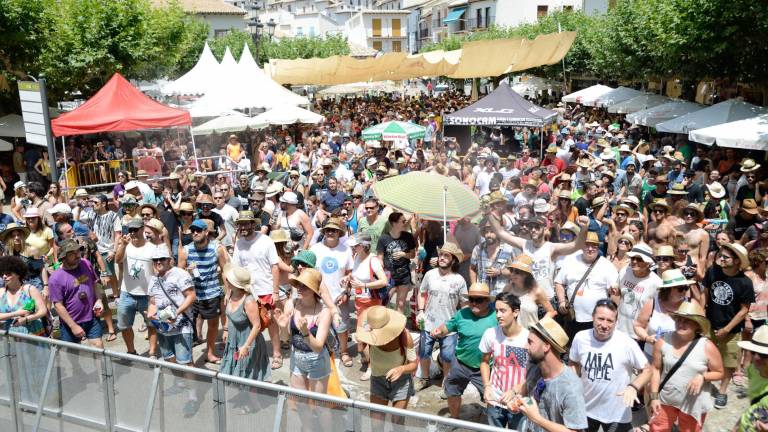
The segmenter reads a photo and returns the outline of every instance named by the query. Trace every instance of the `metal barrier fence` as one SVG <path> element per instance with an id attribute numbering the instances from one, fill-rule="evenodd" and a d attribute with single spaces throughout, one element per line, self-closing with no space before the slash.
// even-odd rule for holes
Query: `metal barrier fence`
<path id="1" fill-rule="evenodd" d="M 501 431 L 487 425 L 456 420 L 294 389 L 275 384 L 248 380 L 219 373 L 106 350 L 28 335 L 10 333 L 0 336 L 0 431 L 92 431 L 127 432 L 150 431 L 219 432 L 253 430 L 284 432 L 314 430 L 347 432 L 444 431 Z M 193 394 L 198 402 L 190 403 Z"/>

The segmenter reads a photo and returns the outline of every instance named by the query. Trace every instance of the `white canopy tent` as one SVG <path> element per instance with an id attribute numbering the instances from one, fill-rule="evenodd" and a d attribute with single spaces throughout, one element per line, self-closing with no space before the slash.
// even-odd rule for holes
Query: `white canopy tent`
<path id="1" fill-rule="evenodd" d="M 520 77 L 520 80 L 512 85 L 512 90 L 523 96 L 527 96 L 531 98 L 537 97 L 540 93 L 547 92 L 551 90 L 558 90 L 562 88 L 562 83 L 551 80 L 530 75 Z"/>
<path id="2" fill-rule="evenodd" d="M 176 80 L 162 86 L 161 92 L 165 95 L 200 95 L 205 94 L 210 84 L 219 78 L 220 65 L 212 53 L 206 41 L 201 55 L 194 67 Z"/>
<path id="3" fill-rule="evenodd" d="M 671 101 L 671 99 L 660 95 L 647 93 L 609 106 L 608 107 L 608 113 L 627 114 L 650 108 Z"/>
<path id="4" fill-rule="evenodd" d="M 596 106 L 603 107 L 611 105 L 645 94 L 641 91 L 630 88 L 621 86 L 607 93 L 606 93 L 591 101 L 587 100 L 584 101 L 584 105 L 589 106 Z"/>
<path id="5" fill-rule="evenodd" d="M 249 50 L 244 48 L 240 63 L 236 63 L 228 48 L 221 63 L 220 77 L 213 83 L 204 96 L 190 105 L 189 109 L 192 117 L 199 117 L 234 109 L 271 108 L 279 104 L 304 105 L 310 104 L 307 98 L 294 93 L 280 85 L 268 77 L 264 73 L 257 65 Z"/>
<path id="6" fill-rule="evenodd" d="M 379 92 L 392 93 L 402 91 L 403 88 L 395 85 L 393 81 L 377 81 L 375 82 L 360 82 L 336 85 L 325 88 L 317 92 L 318 95 L 325 96 L 356 94 L 371 92 Z"/>
<path id="7" fill-rule="evenodd" d="M 688 135 L 690 140 L 708 145 L 717 144 L 718 146 L 736 148 L 765 151 L 768 150 L 768 114 L 764 114 L 759 116 L 747 119 L 712 126 L 700 129 L 690 131 Z"/>
<path id="8" fill-rule="evenodd" d="M 22 116 L 17 114 L 9 114 L 0 118 L 0 137 L 26 138 L 26 135 Z"/>
<path id="9" fill-rule="evenodd" d="M 231 114 L 220 116 L 193 128 L 192 131 L 194 135 L 206 135 L 214 133 L 235 132 L 247 129 L 259 129 L 265 127 L 265 123 L 258 122 L 255 118 L 250 117 L 240 113 L 235 112 Z"/>
<path id="10" fill-rule="evenodd" d="M 0 139 L 0 151 L 13 151 L 14 147 L 12 143 L 2 139 Z"/>
<path id="11" fill-rule="evenodd" d="M 299 107 L 291 105 L 278 105 L 268 111 L 253 118 L 254 122 L 257 122 L 270 125 L 284 125 L 297 123 L 316 124 L 324 120 L 324 116 Z"/>
<path id="12" fill-rule="evenodd" d="M 747 119 L 764 114 L 768 114 L 768 108 L 757 106 L 746 102 L 740 98 L 733 98 L 680 117 L 657 124 L 656 127 L 657 131 L 662 132 L 686 134 L 693 130 L 730 122 Z"/>
<path id="13" fill-rule="evenodd" d="M 705 106 L 696 103 L 683 100 L 673 100 L 673 101 L 629 114 L 626 116 L 626 120 L 634 124 L 638 124 L 643 126 L 654 127 L 659 123 L 700 110 Z"/>
<path id="14" fill-rule="evenodd" d="M 601 84 L 597 84 L 592 86 L 564 96 L 560 99 L 564 102 L 571 103 L 581 103 L 586 100 L 593 100 L 610 91 L 614 89 L 612 88 Z"/>

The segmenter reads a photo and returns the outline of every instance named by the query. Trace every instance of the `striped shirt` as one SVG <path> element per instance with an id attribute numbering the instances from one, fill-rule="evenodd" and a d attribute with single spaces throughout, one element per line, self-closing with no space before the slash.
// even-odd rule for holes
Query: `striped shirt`
<path id="1" fill-rule="evenodd" d="M 218 257 L 217 252 L 218 242 L 213 241 L 209 241 L 207 246 L 203 249 L 196 249 L 194 242 L 184 246 L 187 256 L 188 264 L 194 263 L 197 271 L 191 271 L 194 282 L 197 300 L 207 300 L 223 295 L 222 285 L 217 268 L 218 268 Z"/>
<path id="2" fill-rule="evenodd" d="M 491 353 L 491 370 L 490 383 L 494 396 L 492 401 L 487 402 L 492 405 L 496 405 L 504 393 L 525 382 L 526 368 L 529 356 L 526 348 L 528 331 L 523 328 L 517 336 L 510 338 L 505 336 L 500 326 L 487 329 L 484 334 L 479 345 L 481 353 Z"/>

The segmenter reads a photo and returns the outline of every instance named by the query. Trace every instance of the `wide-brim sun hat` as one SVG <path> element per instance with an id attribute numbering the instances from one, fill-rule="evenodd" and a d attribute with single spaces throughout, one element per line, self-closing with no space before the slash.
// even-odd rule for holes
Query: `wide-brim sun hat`
<path id="1" fill-rule="evenodd" d="M 223 274 L 224 278 L 233 286 L 249 293 L 251 292 L 251 276 L 249 271 L 242 267 L 231 264 L 225 267 Z"/>
<path id="2" fill-rule="evenodd" d="M 709 193 L 712 198 L 719 199 L 723 198 L 726 194 L 726 190 L 721 183 L 717 182 L 713 182 L 712 184 L 707 185 L 707 189 Z"/>
<path id="3" fill-rule="evenodd" d="M 627 212 L 628 216 L 628 217 L 632 217 L 635 213 L 635 209 L 628 205 L 623 203 L 616 205 L 613 209 L 613 213 L 615 213 L 621 210 Z"/>
<path id="4" fill-rule="evenodd" d="M 533 275 L 533 260 L 530 256 L 525 254 L 521 254 L 516 257 L 508 262 L 506 266 L 508 268 L 519 270 L 527 273 Z"/>
<path id="5" fill-rule="evenodd" d="M 445 242 L 442 248 L 439 248 L 438 251 L 440 253 L 448 253 L 454 256 L 458 262 L 462 261 L 464 257 L 463 251 L 456 244 L 452 242 Z"/>
<path id="6" fill-rule="evenodd" d="M 726 243 L 721 247 L 727 248 L 735 254 L 739 260 L 740 270 L 745 270 L 750 267 L 750 263 L 748 257 L 748 253 L 745 247 L 740 244 L 736 243 Z"/>
<path id="7" fill-rule="evenodd" d="M 767 355 L 768 355 L 768 325 L 762 325 L 757 329 L 752 336 L 752 341 L 742 341 L 736 343 L 741 348 L 745 350 Z"/>
<path id="8" fill-rule="evenodd" d="M 490 290 L 489 286 L 485 283 L 480 282 L 476 282 L 471 285 L 468 290 L 468 296 L 479 297 L 490 297 Z"/>
<path id="9" fill-rule="evenodd" d="M 236 217 L 235 223 L 250 222 L 255 222 L 256 220 L 253 212 L 249 210 L 243 210 L 238 213 L 237 219 Z"/>
<path id="10" fill-rule="evenodd" d="M 758 170 L 761 166 L 760 164 L 756 163 L 754 159 L 747 158 L 742 161 L 740 171 L 744 173 L 746 173 Z"/>
<path id="11" fill-rule="evenodd" d="M 291 258 L 291 265 L 302 264 L 307 267 L 314 268 L 316 265 L 316 256 L 313 251 L 305 250 L 300 250 L 295 256 Z"/>
<path id="12" fill-rule="evenodd" d="M 192 204 L 188 202 L 182 202 L 179 208 L 179 211 L 182 212 L 194 212 L 195 210 Z"/>
<path id="13" fill-rule="evenodd" d="M 383 306 L 378 305 L 368 308 L 362 312 L 360 319 L 362 324 L 358 329 L 356 335 L 358 341 L 374 346 L 383 346 L 390 342 L 399 336 L 405 328 L 406 322 L 406 317 L 401 313 Z"/>
<path id="14" fill-rule="evenodd" d="M 552 346 L 555 351 L 561 354 L 565 352 L 569 339 L 562 327 L 549 316 L 546 316 L 531 326 L 529 330 L 532 330 L 546 342 Z"/>
<path id="15" fill-rule="evenodd" d="M 270 239 L 275 243 L 279 243 L 288 242 L 290 239 L 288 232 L 285 230 L 280 229 L 276 230 L 272 230 L 269 235 Z"/>
<path id="16" fill-rule="evenodd" d="M 321 294 L 320 289 L 320 285 L 322 278 L 321 273 L 317 270 L 313 268 L 309 268 L 302 271 L 300 275 L 296 276 L 290 276 L 289 280 L 290 280 L 291 285 L 295 286 L 299 285 L 305 287 L 309 289 L 319 296 Z"/>
<path id="17" fill-rule="evenodd" d="M 668 245 L 661 245 L 654 249 L 653 253 L 654 257 L 675 257 L 675 254 L 673 249 L 672 246 Z"/>
<path id="18" fill-rule="evenodd" d="M 658 289 L 663 289 L 681 286 L 687 286 L 696 282 L 686 278 L 680 269 L 671 269 L 663 272 L 661 276 L 662 284 Z"/>
<path id="19" fill-rule="evenodd" d="M 28 227 L 14 223 L 9 223 L 11 224 L 7 224 L 4 230 L 0 232 L 0 241 L 5 242 L 12 233 L 16 231 L 21 231 L 25 239 L 29 235 L 30 231 Z"/>
<path id="20" fill-rule="evenodd" d="M 684 318 L 696 322 L 699 326 L 703 335 L 708 335 L 710 332 L 710 323 L 706 316 L 702 307 L 696 303 L 690 302 L 683 302 L 675 312 L 671 312 L 669 316 Z"/>
<path id="21" fill-rule="evenodd" d="M 657 199 L 649 205 L 649 209 L 654 211 L 656 207 L 661 207 L 665 208 L 668 213 L 671 209 L 671 206 L 667 203 L 665 199 Z"/>
<path id="22" fill-rule="evenodd" d="M 291 191 L 287 191 L 289 192 L 285 192 L 280 198 L 279 201 L 286 204 L 293 205 L 297 205 L 298 203 L 298 197 L 296 193 Z"/>
<path id="23" fill-rule="evenodd" d="M 322 231 L 325 231 L 331 229 L 337 230 L 342 232 L 346 232 L 345 224 L 341 220 L 340 218 L 336 217 L 331 217 L 322 228 Z"/>

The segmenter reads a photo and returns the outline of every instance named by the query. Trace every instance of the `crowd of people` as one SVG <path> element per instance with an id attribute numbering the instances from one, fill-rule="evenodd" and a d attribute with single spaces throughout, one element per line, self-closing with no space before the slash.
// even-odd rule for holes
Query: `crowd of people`
<path id="1" fill-rule="evenodd" d="M 542 129 L 482 129 L 466 144 L 441 135 L 441 115 L 466 105 L 466 99 L 450 93 L 432 100 L 358 98 L 316 102 L 327 121 L 318 126 L 235 134 L 204 149 L 223 158 L 214 165 L 193 160 L 157 171 L 120 169 L 116 185 L 95 192 L 78 189 L 71 200 L 57 183 L 15 180 L 8 214 L 1 214 L 0 319 L 9 330 L 99 345 L 121 337 L 129 353 L 136 354 L 136 331 L 149 339 L 147 356 L 192 366 L 194 344 L 205 344 L 204 360 L 228 374 L 269 381 L 273 370 L 288 367 L 291 387 L 322 393 L 333 392 L 334 360 L 342 368 L 361 367 L 361 380 L 370 382 L 370 402 L 405 408 L 414 394 L 437 385 L 452 417 L 461 418 L 462 396 L 470 383 L 480 392 L 491 426 L 531 431 L 701 431 L 711 408 L 727 408 L 729 386 L 742 388 L 751 405 L 734 423 L 733 430 L 768 430 L 768 282 L 768 200 L 763 193 L 764 171 L 754 155 L 735 150 L 697 146 L 680 138 L 654 136 L 592 108 L 558 106 L 558 122 Z M 376 198 L 372 184 L 414 171 L 455 177 L 479 196 L 481 211 L 450 223 L 446 238 L 441 223 L 399 211 Z M 395 143 L 360 140 L 360 131 L 368 125 L 395 119 L 423 124 L 425 138 Z M 298 410 L 308 421 L 328 419 L 329 409 Z M 184 412 L 193 416 L 200 404 L 192 388 Z M 130 146 L 125 140 L 98 136 L 98 143 L 110 142 Z M 255 407 L 242 400 L 238 408 L 247 412 Z"/>

